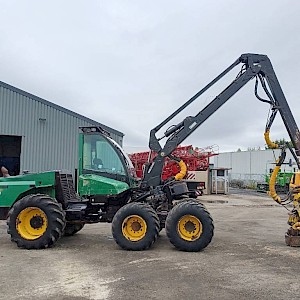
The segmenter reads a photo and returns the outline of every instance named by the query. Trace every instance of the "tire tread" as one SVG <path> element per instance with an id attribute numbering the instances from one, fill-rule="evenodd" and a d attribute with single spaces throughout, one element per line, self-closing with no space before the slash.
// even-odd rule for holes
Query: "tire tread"
<path id="1" fill-rule="evenodd" d="M 7 223 L 8 228 L 7 233 L 11 235 L 11 240 L 16 243 L 19 248 L 32 249 L 42 249 L 47 248 L 53 246 L 56 242 L 62 235 L 65 225 L 65 213 L 62 208 L 62 207 L 56 200 L 47 195 L 43 194 L 32 194 L 26 196 L 19 200 L 13 205 L 8 214 Z M 43 235 L 39 238 L 35 240 L 27 240 L 21 237 L 18 233 L 16 227 L 16 219 L 19 213 L 27 207 L 35 207 L 39 208 L 44 211 L 47 216 L 48 222 L 48 227 Z"/>
<path id="2" fill-rule="evenodd" d="M 174 206 L 167 216 L 166 225 L 166 233 L 171 243 L 178 249 L 182 251 L 195 252 L 199 251 L 203 249 L 209 245 L 213 237 L 214 233 L 214 225 L 213 220 L 210 214 L 203 204 L 193 199 L 189 199 L 181 202 Z M 191 213 L 195 212 L 195 216 L 199 218 L 201 217 L 201 222 L 204 228 L 204 231 L 198 240 L 192 241 L 185 241 L 179 237 L 177 230 L 177 225 L 178 221 L 185 213 L 183 214 L 184 210 Z"/>

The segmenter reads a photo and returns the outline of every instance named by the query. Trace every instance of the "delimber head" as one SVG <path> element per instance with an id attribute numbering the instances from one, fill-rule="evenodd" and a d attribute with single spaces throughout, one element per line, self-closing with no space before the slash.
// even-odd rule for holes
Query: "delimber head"
<path id="1" fill-rule="evenodd" d="M 297 173 L 294 173 L 290 181 L 290 185 L 291 197 L 293 201 L 293 210 L 289 215 L 288 224 L 292 226 L 288 229 L 288 230 L 285 236 L 285 241 L 288 246 L 296 247 L 300 247 L 300 172 L 295 172 Z"/>
<path id="2" fill-rule="evenodd" d="M 300 247 L 300 230 L 296 230 L 291 227 L 290 227 L 287 232 L 285 236 L 285 239 L 286 245 L 293 247 Z"/>

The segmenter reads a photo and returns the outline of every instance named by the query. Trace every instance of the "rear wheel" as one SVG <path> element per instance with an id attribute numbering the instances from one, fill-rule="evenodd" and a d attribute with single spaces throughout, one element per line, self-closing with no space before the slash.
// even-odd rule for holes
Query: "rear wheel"
<path id="1" fill-rule="evenodd" d="M 65 225 L 65 214 L 60 205 L 56 200 L 47 195 L 37 194 L 35 195 L 29 195 L 19 200 L 13 205 L 8 214 L 7 224 L 8 226 L 8 232 L 11 236 L 11 240 L 17 243 L 18 247 L 29 249 L 38 249 L 47 248 L 55 244 L 55 243 L 62 235 Z"/>
<path id="2" fill-rule="evenodd" d="M 117 244 L 121 247 L 126 250 L 145 250 L 151 247 L 152 244 L 156 241 L 160 227 L 159 220 L 157 214 L 153 208 L 149 205 L 145 203 L 129 203 L 118 210 L 113 219 L 112 224 L 112 233 L 115 240 Z"/>
<path id="3" fill-rule="evenodd" d="M 214 228 L 213 221 L 209 213 L 203 205 L 199 203 L 194 200 L 187 200 L 177 204 L 174 208 L 170 211 L 166 220 L 166 233 L 171 243 L 178 249 L 183 251 L 187 251 L 196 252 L 201 250 L 205 248 L 211 241 L 213 236 Z"/>
<path id="4" fill-rule="evenodd" d="M 78 223 L 71 223 L 67 222 L 64 230 L 64 236 L 72 236 L 81 230 L 84 226 L 84 224 Z"/>

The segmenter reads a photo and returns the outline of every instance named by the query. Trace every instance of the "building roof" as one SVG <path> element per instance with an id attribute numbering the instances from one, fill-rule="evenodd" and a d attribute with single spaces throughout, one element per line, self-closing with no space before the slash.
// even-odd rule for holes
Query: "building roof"
<path id="1" fill-rule="evenodd" d="M 40 102 L 46 105 L 54 108 L 67 114 L 81 119 L 92 124 L 93 125 L 102 127 L 108 131 L 115 134 L 123 137 L 124 133 L 107 126 L 96 121 L 79 114 L 63 107 L 46 100 L 34 95 L 15 87 L 1 81 L 0 82 L 0 86 L 22 95 L 24 96 Z"/>

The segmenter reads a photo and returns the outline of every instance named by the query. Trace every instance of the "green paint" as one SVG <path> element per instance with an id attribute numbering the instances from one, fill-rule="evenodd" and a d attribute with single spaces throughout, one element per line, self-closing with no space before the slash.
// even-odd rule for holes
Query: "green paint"
<path id="1" fill-rule="evenodd" d="M 129 189 L 129 185 L 125 182 L 112 179 L 96 174 L 82 174 L 88 172 L 87 164 L 91 164 L 90 168 L 96 166 L 92 166 L 94 156 L 97 150 L 102 152 L 100 154 L 105 156 L 106 160 L 106 172 L 113 174 L 111 175 L 121 174 L 125 177 L 128 171 L 125 165 L 122 168 L 122 161 L 119 156 L 120 154 L 116 148 L 103 136 L 101 134 L 93 133 L 93 140 L 89 142 L 90 139 L 86 139 L 86 144 L 84 144 L 86 134 L 82 133 L 79 136 L 79 145 L 78 186 L 78 192 L 81 196 L 98 195 L 117 195 Z M 0 178 L 0 207 L 10 207 L 18 200 L 29 194 L 38 194 L 36 193 L 47 194 L 54 198 L 55 196 L 55 171 L 45 172 Z M 129 175 L 130 185 L 135 186 L 136 182 Z M 95 172 L 104 170 L 97 170 L 90 170 Z M 84 148 L 86 149 L 84 153 Z"/>
<path id="2" fill-rule="evenodd" d="M 279 171 L 276 178 L 276 184 L 280 185 L 282 187 L 289 185 L 291 179 L 294 173 L 290 172 L 282 172 L 280 169 Z M 267 174 L 265 177 L 266 182 L 269 184 L 270 180 L 271 174 Z"/>
<path id="3" fill-rule="evenodd" d="M 81 175 L 79 176 L 78 187 L 79 194 L 82 196 L 95 195 L 116 195 L 125 191 L 129 189 L 129 185 L 127 183 L 108 178 L 102 176 L 91 174 L 87 174 L 89 175 Z"/>
<path id="4" fill-rule="evenodd" d="M 47 194 L 54 198 L 55 194 L 55 172 L 44 172 L 42 173 L 37 173 L 15 176 L 8 177 L 4 178 L 0 178 L 0 207 L 11 207 L 14 202 L 19 199 L 29 194 L 33 194 L 40 193 Z"/>
<path id="5" fill-rule="evenodd" d="M 84 139 L 84 135 L 85 134 L 81 133 L 79 135 L 79 153 L 78 151 L 79 157 L 78 173 L 79 177 L 82 173 L 83 169 L 83 147 Z"/>

